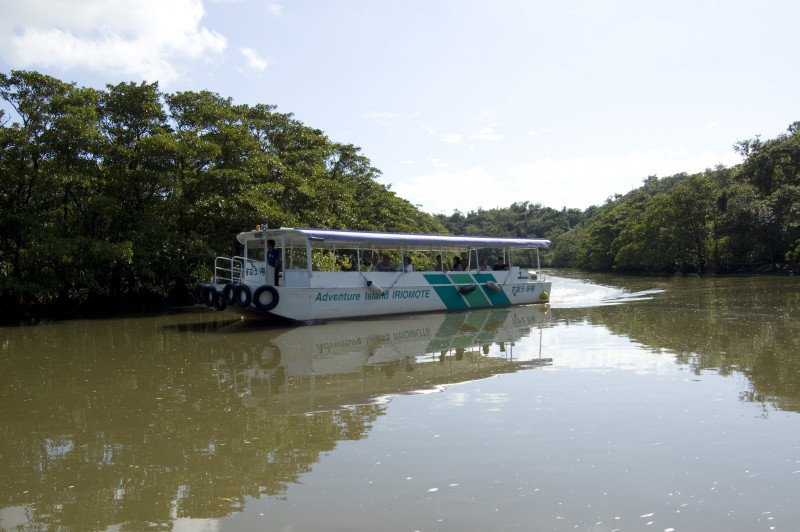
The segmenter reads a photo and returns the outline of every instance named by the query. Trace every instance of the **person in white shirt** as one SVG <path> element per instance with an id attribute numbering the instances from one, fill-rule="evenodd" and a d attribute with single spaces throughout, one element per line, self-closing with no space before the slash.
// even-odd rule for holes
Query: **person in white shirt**
<path id="1" fill-rule="evenodd" d="M 411 259 L 409 257 L 405 257 L 403 260 L 403 266 L 399 267 L 398 266 L 398 271 L 410 272 L 414 272 L 413 267 Z"/>

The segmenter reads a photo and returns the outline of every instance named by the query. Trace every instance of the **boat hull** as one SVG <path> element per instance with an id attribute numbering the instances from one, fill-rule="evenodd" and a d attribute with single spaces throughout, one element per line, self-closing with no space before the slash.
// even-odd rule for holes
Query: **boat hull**
<path id="1" fill-rule="evenodd" d="M 316 275 L 315 286 L 298 287 L 286 286 L 270 287 L 265 301 L 252 300 L 247 306 L 229 305 L 226 310 L 247 316 L 269 317 L 303 322 L 414 313 L 447 311 L 548 303 L 551 283 L 546 281 L 532 281 L 527 277 L 519 277 L 517 272 L 502 272 L 460 273 L 416 272 L 412 273 L 378 272 L 350 275 L 346 272 L 322 272 L 327 275 Z M 258 293 L 258 286 L 250 286 L 252 293 Z"/>

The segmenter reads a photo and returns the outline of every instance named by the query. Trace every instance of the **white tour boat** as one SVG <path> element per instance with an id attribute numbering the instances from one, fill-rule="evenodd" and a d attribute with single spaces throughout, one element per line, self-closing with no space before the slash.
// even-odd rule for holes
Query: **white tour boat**
<path id="1" fill-rule="evenodd" d="M 236 238 L 243 247 L 242 256 L 216 257 L 211 282 L 198 286 L 198 294 L 203 302 L 220 310 L 228 309 L 244 314 L 300 321 L 311 321 L 518 305 L 548 302 L 551 285 L 539 272 L 538 249 L 549 247 L 550 241 L 543 239 L 506 238 L 295 228 L 259 229 L 240 233 Z M 519 250 L 535 250 L 536 271 L 532 272 L 512 262 Z M 457 257 L 461 259 L 452 267 L 448 261 Z"/>

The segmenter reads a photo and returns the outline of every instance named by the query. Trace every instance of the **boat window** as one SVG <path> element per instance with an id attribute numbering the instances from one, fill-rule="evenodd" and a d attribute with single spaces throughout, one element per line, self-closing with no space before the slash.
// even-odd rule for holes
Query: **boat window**
<path id="1" fill-rule="evenodd" d="M 247 251 L 247 257 L 250 259 L 260 261 L 265 261 L 264 256 L 265 256 L 263 243 L 262 245 L 249 245 Z"/>
<path id="2" fill-rule="evenodd" d="M 509 264 L 513 266 L 518 266 L 524 269 L 538 269 L 538 249 L 526 249 L 520 250 L 509 251 L 508 256 Z"/>
<path id="3" fill-rule="evenodd" d="M 291 247 L 286 250 L 286 257 L 287 269 L 300 269 L 302 270 L 307 269 L 306 250 L 305 248 Z"/>
<path id="4" fill-rule="evenodd" d="M 312 249 L 312 270 L 317 271 L 351 271 L 357 269 L 355 262 L 355 250 L 336 250 Z"/>
<path id="5" fill-rule="evenodd" d="M 337 251 L 337 263 L 340 267 L 342 271 L 358 271 L 358 253 L 356 249 L 343 249 Z"/>
<path id="6" fill-rule="evenodd" d="M 264 260 L 264 249 L 265 245 L 263 239 L 258 239 L 254 240 L 248 240 L 243 250 L 244 256 L 251 260 L 262 261 Z"/>

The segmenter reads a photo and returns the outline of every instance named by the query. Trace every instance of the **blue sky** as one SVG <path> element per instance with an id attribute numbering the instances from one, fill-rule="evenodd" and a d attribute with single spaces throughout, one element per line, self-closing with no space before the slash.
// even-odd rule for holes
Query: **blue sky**
<path id="1" fill-rule="evenodd" d="M 82 86 L 100 87 L 125 81 L 158 81 L 162 91 L 211 90 L 242 104 L 270 103 L 337 141 L 355 145 L 383 172 L 380 182 L 430 213 L 489 209 L 526 201 L 556 208 L 600 205 L 610 196 L 637 188 L 648 175 L 664 176 L 741 162 L 732 145 L 758 135 L 771 139 L 800 118 L 800 38 L 800 3 L 795 0 L 560 0 L 392 0 L 0 0 L 0 70 L 33 69 Z"/>

